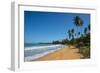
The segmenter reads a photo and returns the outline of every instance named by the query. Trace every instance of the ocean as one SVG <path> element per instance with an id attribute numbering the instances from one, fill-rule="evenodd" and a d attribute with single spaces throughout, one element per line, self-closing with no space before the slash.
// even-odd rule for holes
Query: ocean
<path id="1" fill-rule="evenodd" d="M 24 60 L 25 62 L 29 61 L 33 61 L 48 54 L 56 51 L 62 48 L 67 47 L 67 46 L 59 44 L 55 45 L 51 44 L 44 44 L 34 45 L 30 44 L 32 45 L 25 45 L 24 52 Z"/>

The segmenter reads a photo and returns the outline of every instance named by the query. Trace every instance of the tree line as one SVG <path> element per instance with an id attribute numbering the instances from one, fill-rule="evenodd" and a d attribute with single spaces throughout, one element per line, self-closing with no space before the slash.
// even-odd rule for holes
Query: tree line
<path id="1" fill-rule="evenodd" d="M 90 58 L 90 24 L 86 24 L 88 25 L 84 28 L 83 27 L 84 23 L 83 19 L 79 16 L 75 16 L 73 20 L 73 23 L 75 27 L 72 28 L 67 31 L 68 36 L 69 37 L 62 40 L 63 41 L 59 41 L 57 40 L 58 41 L 53 41 L 52 44 L 59 44 L 72 45 L 76 47 L 77 48 L 79 48 L 79 53 L 83 54 L 85 56 L 82 58 Z M 79 31 L 79 28 L 84 29 L 81 31 Z M 75 29 L 76 27 L 76 31 Z"/>

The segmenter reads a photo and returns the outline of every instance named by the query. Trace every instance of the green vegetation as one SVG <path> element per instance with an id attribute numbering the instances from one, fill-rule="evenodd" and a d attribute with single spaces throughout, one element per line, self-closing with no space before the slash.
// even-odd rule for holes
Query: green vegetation
<path id="1" fill-rule="evenodd" d="M 68 30 L 67 32 L 69 37 L 61 41 L 54 41 L 51 43 L 56 44 L 63 44 L 72 45 L 79 49 L 79 53 L 81 53 L 84 57 L 83 56 L 84 59 L 89 58 L 90 58 L 90 24 L 88 24 L 88 26 L 84 28 L 82 26 L 84 25 L 84 21 L 78 16 L 74 17 L 74 21 L 73 19 L 74 23 L 75 27 L 76 25 L 77 30 L 74 29 L 74 26 L 73 28 Z M 83 30 L 83 34 L 82 32 L 78 32 L 78 28 L 84 29 Z"/>

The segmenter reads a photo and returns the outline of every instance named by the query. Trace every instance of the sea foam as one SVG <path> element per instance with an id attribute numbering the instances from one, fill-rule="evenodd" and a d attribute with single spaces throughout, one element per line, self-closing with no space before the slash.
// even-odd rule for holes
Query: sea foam
<path id="1" fill-rule="evenodd" d="M 59 45 L 50 45 L 50 46 L 27 47 L 27 48 L 25 48 L 24 53 L 27 53 L 28 52 L 28 54 L 30 54 L 29 52 L 31 52 L 31 55 L 28 56 L 25 56 L 24 60 L 26 63 L 27 61 L 33 61 L 41 57 L 45 56 L 45 55 L 55 52 L 56 51 L 60 50 L 61 49 L 65 47 L 68 47 L 64 45 L 59 44 Z M 39 53 L 36 53 L 36 54 L 32 53 L 33 50 L 35 52 L 34 50 L 38 50 L 38 51 L 41 51 Z M 48 50 L 48 49 L 50 49 Z M 43 51 L 44 50 L 44 51 Z M 27 55 L 27 54 L 26 54 Z M 32 55 L 33 54 L 33 55 Z"/>

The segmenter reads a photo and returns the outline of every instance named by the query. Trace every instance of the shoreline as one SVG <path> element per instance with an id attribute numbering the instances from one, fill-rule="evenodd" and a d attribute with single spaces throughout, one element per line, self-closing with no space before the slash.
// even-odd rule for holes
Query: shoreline
<path id="1" fill-rule="evenodd" d="M 39 58 L 43 57 L 51 53 L 53 53 L 63 48 L 64 48 L 68 46 L 62 45 L 61 44 L 58 44 L 58 45 L 42 46 L 40 47 L 40 46 L 39 47 L 30 47 L 30 48 L 27 48 L 24 50 L 26 53 L 25 54 L 28 55 L 28 52 L 30 54 L 30 56 L 25 57 L 25 59 L 24 59 L 27 62 L 27 61 L 33 61 Z M 34 52 L 33 53 L 34 55 L 32 56 L 32 51 L 38 51 L 35 55 Z M 54 48 L 50 50 L 50 48 Z M 48 48 L 48 49 L 45 49 L 45 48 Z M 44 50 L 46 51 L 44 52 Z M 29 52 L 30 52 L 30 53 Z M 39 53 L 38 52 L 39 52 Z"/>
<path id="2" fill-rule="evenodd" d="M 25 51 L 30 50 L 36 49 L 39 48 L 37 49 L 46 48 L 55 47 L 64 46 L 60 44 L 56 44 L 58 45 L 54 45 L 44 46 L 34 46 L 36 47 L 32 46 L 33 47 L 27 47 L 24 49 Z"/>
<path id="3" fill-rule="evenodd" d="M 46 55 L 35 60 L 33 61 L 41 61 L 54 60 L 67 60 L 78 59 L 82 59 L 80 58 L 84 56 L 83 55 L 77 52 L 79 52 L 79 49 L 72 46 L 70 47 L 62 48 L 59 50 L 52 53 Z"/>

